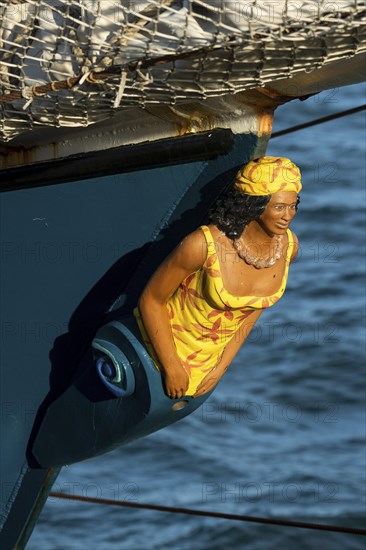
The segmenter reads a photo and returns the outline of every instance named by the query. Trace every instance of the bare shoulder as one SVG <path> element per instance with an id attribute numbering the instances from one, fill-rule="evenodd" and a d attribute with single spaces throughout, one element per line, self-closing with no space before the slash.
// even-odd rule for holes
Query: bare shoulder
<path id="1" fill-rule="evenodd" d="M 298 253 L 299 247 L 299 242 L 297 237 L 296 234 L 291 231 L 292 241 L 293 241 L 291 255 L 290 261 L 292 262 L 296 257 Z"/>
<path id="2" fill-rule="evenodd" d="M 202 230 L 197 230 L 186 236 L 180 243 L 159 266 L 150 279 L 144 290 L 140 299 L 141 303 L 151 296 L 155 301 L 164 304 L 176 290 L 183 280 L 190 274 L 200 269 L 206 259 L 207 253 L 207 246 Z"/>
<path id="3" fill-rule="evenodd" d="M 194 271 L 202 266 L 207 256 L 207 243 L 202 229 L 198 229 L 187 235 L 180 243 L 173 252 L 172 256 L 175 262 L 185 269 Z"/>

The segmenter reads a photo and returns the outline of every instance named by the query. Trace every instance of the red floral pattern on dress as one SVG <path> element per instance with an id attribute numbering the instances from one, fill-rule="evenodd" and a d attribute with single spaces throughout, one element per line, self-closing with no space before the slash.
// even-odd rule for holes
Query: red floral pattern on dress
<path id="1" fill-rule="evenodd" d="M 200 337 L 197 338 L 197 340 L 211 339 L 215 345 L 222 335 L 231 334 L 233 333 L 233 330 L 227 329 L 220 329 L 222 319 L 218 318 L 212 325 L 211 327 L 205 327 L 201 325 L 195 323 L 192 325 L 202 333 Z"/>
<path id="2" fill-rule="evenodd" d="M 178 333 L 177 335 L 177 331 L 182 333 L 183 332 L 188 333 L 192 332 L 188 329 L 187 329 L 181 325 L 177 324 L 171 324 L 171 327 L 174 333 L 174 338 L 181 341 L 181 342 L 185 344 L 187 343 Z"/>
<path id="3" fill-rule="evenodd" d="M 168 316 L 170 320 L 174 318 L 175 314 L 173 309 L 171 305 L 172 304 L 169 304 L 167 305 L 168 309 Z"/>
<path id="4" fill-rule="evenodd" d="M 218 258 L 216 253 L 213 253 L 208 259 L 205 263 L 204 268 L 207 274 L 215 278 L 216 277 L 221 277 L 221 272 L 217 269 L 212 269 L 211 266 L 214 265 Z"/>
<path id="5" fill-rule="evenodd" d="M 188 299 L 192 306 L 201 311 L 203 310 L 195 303 L 195 298 L 203 300 L 204 299 L 195 289 L 190 287 L 190 283 L 195 279 L 195 273 L 190 274 L 181 284 L 179 288 L 180 292 L 180 297 L 181 309 L 184 310 L 185 303 L 187 299 Z"/>
<path id="6" fill-rule="evenodd" d="M 198 356 L 202 351 L 202 349 L 199 349 L 187 356 L 185 360 L 181 360 L 183 366 L 186 370 L 189 376 L 191 373 L 192 369 L 202 368 L 211 358 L 213 354 L 211 354 L 202 361 L 197 361 L 193 362 Z M 202 371 L 205 372 L 212 369 L 212 367 L 208 367 L 210 368 Z"/>
<path id="7" fill-rule="evenodd" d="M 234 314 L 230 307 L 226 305 L 225 304 L 224 310 L 213 309 L 208 315 L 208 319 L 210 319 L 219 315 L 223 315 L 226 319 L 230 320 L 230 321 L 234 319 Z"/>

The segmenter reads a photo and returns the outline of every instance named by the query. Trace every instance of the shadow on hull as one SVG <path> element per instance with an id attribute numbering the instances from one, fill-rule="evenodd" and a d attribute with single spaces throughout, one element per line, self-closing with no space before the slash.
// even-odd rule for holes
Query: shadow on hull
<path id="1" fill-rule="evenodd" d="M 113 373 L 97 367 L 99 349 L 93 343 L 107 340 L 122 347 L 127 356 L 133 352 L 125 340 L 121 345 L 121 332 L 118 320 L 130 315 L 141 291 L 151 274 L 170 251 L 185 235 L 206 221 L 207 212 L 215 199 L 231 181 L 238 167 L 250 159 L 264 154 L 269 136 L 234 135 L 226 130 L 186 138 L 180 150 L 174 145 L 175 154 L 167 155 L 167 144 L 160 150 L 152 145 L 153 154 L 148 154 L 149 145 L 145 144 L 138 171 L 132 161 L 123 173 L 124 154 L 121 150 L 108 168 L 97 168 L 111 175 L 85 179 L 89 160 L 84 161 L 84 168 L 71 177 L 72 164 L 53 172 L 50 162 L 26 172 L 17 171 L 15 182 L 22 188 L 2 194 L 2 366 L 2 440 L 1 471 L 2 478 L 0 547 L 4 550 L 24 548 L 61 465 L 92 457 L 163 427 L 193 411 L 207 396 L 177 406 L 165 396 L 159 373 L 138 356 L 131 357 L 135 388 L 131 395 L 116 396 L 106 382 L 113 382 Z"/>

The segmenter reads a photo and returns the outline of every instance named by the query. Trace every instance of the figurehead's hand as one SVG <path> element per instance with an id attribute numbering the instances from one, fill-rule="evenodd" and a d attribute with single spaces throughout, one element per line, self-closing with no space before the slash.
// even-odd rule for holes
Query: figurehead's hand
<path id="1" fill-rule="evenodd" d="M 172 399 L 180 399 L 185 395 L 189 385 L 189 377 L 186 371 L 182 365 L 178 367 L 172 368 L 164 374 L 164 381 L 166 394 Z"/>
<path id="2" fill-rule="evenodd" d="M 206 393 L 214 388 L 219 381 L 221 377 L 218 373 L 214 371 L 215 372 L 210 372 L 201 382 L 198 386 L 195 393 L 194 393 L 193 397 L 198 397 Z"/>
<path id="3" fill-rule="evenodd" d="M 200 396 L 212 390 L 217 384 L 227 370 L 229 365 L 224 365 L 221 363 L 212 369 L 203 379 L 196 389 L 196 391 L 193 396 L 195 398 Z"/>

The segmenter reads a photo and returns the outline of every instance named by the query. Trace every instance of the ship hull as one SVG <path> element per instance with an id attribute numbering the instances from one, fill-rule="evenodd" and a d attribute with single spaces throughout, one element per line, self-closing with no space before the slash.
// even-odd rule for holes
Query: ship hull
<path id="1" fill-rule="evenodd" d="M 86 178 L 89 159 L 77 158 L 82 171 L 74 174 L 79 180 L 71 179 L 68 167 L 49 173 L 49 165 L 22 171 L 13 174 L 19 189 L 2 194 L 2 354 L 1 385 L 3 409 L 2 419 L 2 486 L 0 547 L 4 550 L 24 547 L 46 498 L 65 458 L 53 459 L 53 468 L 43 467 L 34 455 L 33 446 L 48 411 L 73 385 L 83 359 L 98 329 L 112 317 L 130 314 L 144 285 L 155 268 L 176 244 L 188 233 L 204 222 L 212 202 L 230 182 L 238 167 L 251 158 L 264 154 L 269 136 L 231 135 L 229 140 L 219 131 L 198 136 L 200 153 L 195 153 L 195 137 L 191 138 L 183 158 L 172 156 L 168 144 L 158 153 L 149 154 L 149 145 L 145 145 L 145 154 L 140 156 L 140 169 L 123 164 L 110 166 L 110 176 Z M 86 458 L 105 452 L 96 444 Z M 59 440 L 67 439 L 67 423 L 60 429 Z M 81 459 L 75 449 L 75 460 Z"/>

